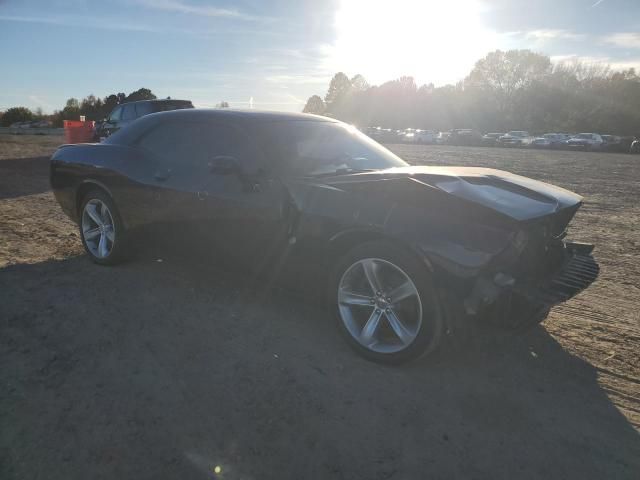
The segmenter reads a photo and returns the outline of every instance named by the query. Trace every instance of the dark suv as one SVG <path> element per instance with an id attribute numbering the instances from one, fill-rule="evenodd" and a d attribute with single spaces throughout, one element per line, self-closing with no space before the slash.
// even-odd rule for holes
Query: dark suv
<path id="1" fill-rule="evenodd" d="M 106 119 L 95 126 L 95 140 L 100 141 L 138 118 L 152 113 L 189 108 L 195 108 L 190 100 L 179 100 L 165 99 L 163 100 L 148 100 L 125 103 L 115 107 Z"/>

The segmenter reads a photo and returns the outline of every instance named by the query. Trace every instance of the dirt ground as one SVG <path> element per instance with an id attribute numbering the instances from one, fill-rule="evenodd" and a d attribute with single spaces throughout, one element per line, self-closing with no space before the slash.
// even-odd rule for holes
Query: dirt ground
<path id="1" fill-rule="evenodd" d="M 322 307 L 286 292 L 266 293 L 246 288 L 243 278 L 177 252 L 143 251 L 131 262 L 112 268 L 94 266 L 83 256 L 76 228 L 60 211 L 48 187 L 48 159 L 60 138 L 1 136 L 0 149 L 0 479 L 142 479 L 177 478 L 266 479 L 571 478 L 640 479 L 640 156 L 503 149 L 391 145 L 392 149 L 412 163 L 492 166 L 557 184 L 582 194 L 587 200 L 572 225 L 570 238 L 595 243 L 602 273 L 594 285 L 574 299 L 554 309 L 544 325 L 522 335 L 493 334 L 451 344 L 436 355 L 397 369 L 365 362 L 346 347 Z"/>

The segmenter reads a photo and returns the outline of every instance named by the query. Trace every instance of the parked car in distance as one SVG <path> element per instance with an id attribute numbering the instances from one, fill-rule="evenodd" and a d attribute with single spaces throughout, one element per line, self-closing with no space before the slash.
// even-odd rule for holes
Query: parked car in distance
<path id="1" fill-rule="evenodd" d="M 634 137 L 627 136 L 607 135 L 601 135 L 604 143 L 601 148 L 604 151 L 616 153 L 625 153 L 629 152 L 630 147 L 633 141 L 634 141 Z"/>
<path id="2" fill-rule="evenodd" d="M 428 144 L 432 144 L 436 142 L 437 135 L 434 131 L 430 130 L 414 129 L 406 129 L 403 137 L 405 142 L 409 143 Z"/>
<path id="3" fill-rule="evenodd" d="M 504 133 L 488 133 L 484 135 L 483 134 L 481 141 L 482 145 L 485 146 L 495 146 L 498 138 L 504 135 Z"/>
<path id="4" fill-rule="evenodd" d="M 568 149 L 573 149 L 596 150 L 600 150 L 604 143 L 603 138 L 599 134 L 593 133 L 580 133 L 573 136 L 565 142 Z"/>
<path id="5" fill-rule="evenodd" d="M 369 127 L 366 131 L 368 136 L 373 139 L 379 142 L 384 143 L 393 143 L 397 141 L 397 135 L 396 131 L 387 128 L 377 127 Z"/>
<path id="6" fill-rule="evenodd" d="M 528 146 L 531 142 L 531 138 L 528 132 L 524 131 L 509 131 L 504 135 L 498 138 L 497 145 L 502 146 Z"/>
<path id="7" fill-rule="evenodd" d="M 9 126 L 11 127 L 9 128 L 18 129 L 25 129 L 32 128 L 33 121 L 22 121 L 20 122 L 15 122 Z"/>
<path id="8" fill-rule="evenodd" d="M 569 137 L 568 135 L 559 133 L 546 133 L 540 137 L 536 137 L 531 140 L 531 147 L 536 148 L 561 148 Z"/>
<path id="9" fill-rule="evenodd" d="M 418 129 L 415 133 L 419 144 L 435 144 L 437 137 L 437 132 L 430 130 L 426 130 Z"/>
<path id="10" fill-rule="evenodd" d="M 161 100 L 146 100 L 126 103 L 116 106 L 103 122 L 96 123 L 94 136 L 96 141 L 100 141 L 137 119 L 148 114 L 179 109 L 194 108 L 192 102 L 188 100 L 184 100 L 163 99 Z"/>
<path id="11" fill-rule="evenodd" d="M 465 146 L 479 146 L 482 142 L 482 135 L 478 131 L 471 129 L 453 129 L 445 142 L 450 145 Z"/>
<path id="12" fill-rule="evenodd" d="M 447 143 L 451 133 L 450 131 L 447 131 L 443 132 L 439 132 L 436 138 L 436 144 L 442 145 Z"/>
<path id="13" fill-rule="evenodd" d="M 576 294 L 596 279 L 598 267 L 590 252 L 594 246 L 565 241 L 565 229 L 582 203 L 581 197 L 567 190 L 506 172 L 483 168 L 412 166 L 352 127 L 329 118 L 310 115 L 248 111 L 186 109 L 144 116 L 98 144 L 63 145 L 51 158 L 50 177 L 53 192 L 64 212 L 79 225 L 80 238 L 89 257 L 97 264 L 113 265 L 125 257 L 135 230 L 161 232 L 146 239 L 181 238 L 190 250 L 201 244 L 204 261 L 218 255 L 268 285 L 285 278 L 325 295 L 337 324 L 349 344 L 362 355 L 375 361 L 398 363 L 435 350 L 448 329 L 489 320 L 513 328 L 542 321 L 552 306 Z"/>

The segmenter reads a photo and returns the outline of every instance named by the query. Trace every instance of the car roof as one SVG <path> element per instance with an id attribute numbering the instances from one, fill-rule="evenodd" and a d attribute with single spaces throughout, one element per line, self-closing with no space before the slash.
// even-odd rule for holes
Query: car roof
<path id="1" fill-rule="evenodd" d="M 271 111 L 253 110 L 231 109 L 195 108 L 197 109 L 185 109 L 154 113 L 148 117 L 152 116 L 157 119 L 168 119 L 186 121 L 211 119 L 220 120 L 275 121 L 317 121 L 338 123 L 338 121 L 330 118 L 311 114 Z"/>
<path id="2" fill-rule="evenodd" d="M 191 100 L 175 99 L 151 99 L 147 100 L 141 100 L 129 102 L 122 103 L 121 105 L 129 104 L 148 103 L 167 103 L 178 102 L 191 103 Z"/>

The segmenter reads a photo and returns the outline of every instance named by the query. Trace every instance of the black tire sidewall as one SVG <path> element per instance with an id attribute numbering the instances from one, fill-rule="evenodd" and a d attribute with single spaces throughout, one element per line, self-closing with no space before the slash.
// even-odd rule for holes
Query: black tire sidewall
<path id="1" fill-rule="evenodd" d="M 441 301 L 434 286 L 432 276 L 425 262 L 412 252 L 389 241 L 382 240 L 369 242 L 356 246 L 339 259 L 332 270 L 328 284 L 328 304 L 342 334 L 350 346 L 365 358 L 376 362 L 388 364 L 398 364 L 406 362 L 435 351 L 441 342 L 444 326 L 444 313 Z M 423 306 L 423 315 L 421 327 L 414 341 L 407 347 L 401 351 L 387 354 L 372 351 L 363 346 L 354 339 L 345 326 L 339 312 L 337 297 L 339 283 L 345 271 L 356 262 L 365 258 L 377 258 L 391 262 L 403 270 L 412 280 L 419 292 L 421 302 Z"/>
<path id="2" fill-rule="evenodd" d="M 125 229 L 120 217 L 119 212 L 114 202 L 110 196 L 101 190 L 92 190 L 83 197 L 80 209 L 80 215 L 78 223 L 80 232 L 81 241 L 86 252 L 93 262 L 102 265 L 113 265 L 122 261 L 125 257 L 126 245 L 126 234 Z M 106 204 L 111 214 L 114 224 L 114 238 L 113 247 L 109 255 L 104 258 L 97 257 L 93 255 L 87 246 L 82 229 L 82 218 L 86 204 L 93 199 L 98 199 Z"/>

